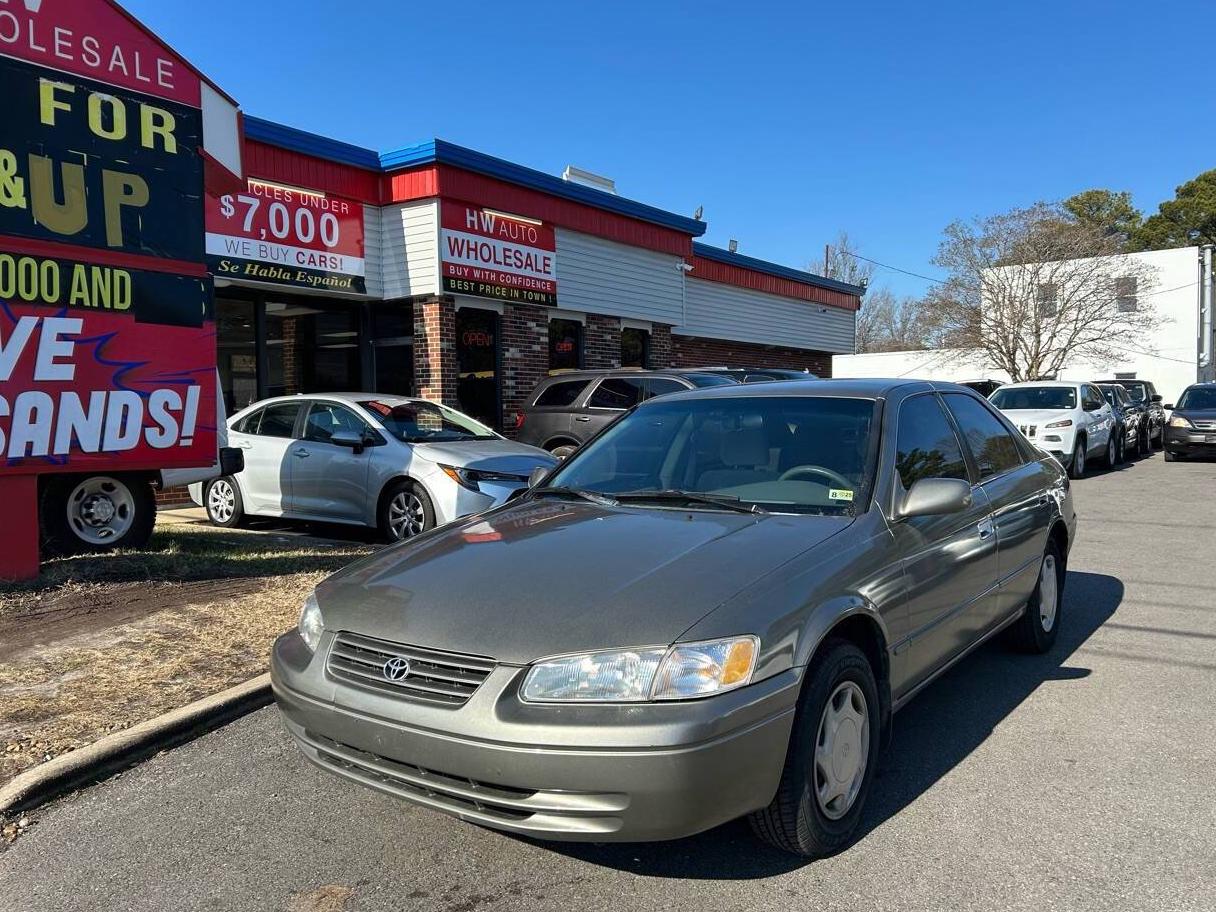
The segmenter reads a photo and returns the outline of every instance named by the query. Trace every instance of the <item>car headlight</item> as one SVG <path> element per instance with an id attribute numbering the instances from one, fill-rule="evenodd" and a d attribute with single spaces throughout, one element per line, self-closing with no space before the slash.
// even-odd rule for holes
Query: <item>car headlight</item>
<path id="1" fill-rule="evenodd" d="M 707 696 L 743 686 L 750 682 L 759 650 L 759 640 L 752 635 L 703 642 L 677 644 L 669 648 L 658 647 L 585 653 L 559 657 L 536 663 L 529 671 L 521 689 L 522 700 L 533 702 L 637 702 L 688 699 Z"/>
<path id="2" fill-rule="evenodd" d="M 1072 419 L 1065 419 L 1059 421 L 1048 423 L 1044 427 L 1049 429 L 1054 428 L 1072 427 L 1073 423 Z"/>
<path id="3" fill-rule="evenodd" d="M 527 482 L 527 477 L 514 474 L 442 465 L 438 467 L 453 481 L 465 488 L 474 491 L 481 491 L 477 483 L 482 481 L 520 483 Z"/>
<path id="4" fill-rule="evenodd" d="M 1169 426 L 1179 428 L 1193 428 L 1192 423 L 1185 417 L 1178 415 L 1172 415 L 1168 422 Z"/>
<path id="5" fill-rule="evenodd" d="M 324 630 L 323 618 L 314 591 L 305 598 L 298 623 L 298 630 L 305 643 L 311 651 L 315 652 L 318 646 Z"/>

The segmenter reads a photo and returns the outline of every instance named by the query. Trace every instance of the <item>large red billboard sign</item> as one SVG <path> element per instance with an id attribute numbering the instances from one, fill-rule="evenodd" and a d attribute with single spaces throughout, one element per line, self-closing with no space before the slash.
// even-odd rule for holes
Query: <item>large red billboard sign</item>
<path id="1" fill-rule="evenodd" d="M 211 287 L 204 263 L 202 123 L 199 78 L 179 59 L 108 0 L 0 0 L 0 174 L 0 476 L 55 471 L 131 470 L 210 465 L 216 458 L 215 334 Z"/>
<path id="2" fill-rule="evenodd" d="M 364 210 L 360 202 L 316 191 L 250 179 L 244 192 L 208 196 L 206 208 L 206 250 L 208 264 L 216 278 L 236 278 L 329 291 L 365 293 L 365 255 Z"/>
<path id="3" fill-rule="evenodd" d="M 443 201 L 441 205 L 441 260 L 444 291 L 452 293 L 553 306 L 557 303 L 556 239 L 553 227 L 537 221 L 457 202 Z"/>

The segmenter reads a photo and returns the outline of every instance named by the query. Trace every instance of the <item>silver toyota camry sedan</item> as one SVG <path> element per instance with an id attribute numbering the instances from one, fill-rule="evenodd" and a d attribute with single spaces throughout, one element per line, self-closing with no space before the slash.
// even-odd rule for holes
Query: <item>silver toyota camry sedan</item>
<path id="1" fill-rule="evenodd" d="M 980 396 L 959 385 L 889 380 L 834 380 L 718 387 L 643 402 L 508 504 L 366 558 L 329 578 L 305 601 L 298 628 L 276 641 L 271 662 L 274 693 L 289 730 L 309 760 L 334 774 L 476 824 L 553 840 L 636 841 L 682 837 L 748 814 L 758 835 L 783 849 L 809 857 L 836 852 L 853 837 L 894 713 L 954 662 L 997 633 L 1025 651 L 1048 651 L 1061 628 L 1066 561 L 1077 529 L 1068 480 L 1058 462 L 1034 448 Z"/>
<path id="2" fill-rule="evenodd" d="M 465 414 L 427 400 L 370 393 L 338 393 L 285 396 L 260 401 L 235 414 L 229 421 L 229 443 L 244 450 L 244 471 L 190 487 L 193 499 L 205 507 L 213 525 L 234 526 L 247 515 L 283 517 L 378 527 L 386 538 L 397 542 L 459 517 L 494 507 L 525 486 L 532 470 L 554 466 L 558 459 L 540 449 L 510 441 Z"/>

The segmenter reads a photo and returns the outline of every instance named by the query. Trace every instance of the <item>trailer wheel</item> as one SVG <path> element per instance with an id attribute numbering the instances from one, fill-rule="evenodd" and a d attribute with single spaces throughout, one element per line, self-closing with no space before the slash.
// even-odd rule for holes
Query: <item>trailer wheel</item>
<path id="1" fill-rule="evenodd" d="M 156 509 L 154 492 L 150 483 L 144 476 L 114 475 L 72 475 L 48 479 L 41 494 L 40 517 L 43 539 L 48 552 L 59 555 L 116 550 L 120 548 L 141 548 L 147 544 L 154 526 Z"/>

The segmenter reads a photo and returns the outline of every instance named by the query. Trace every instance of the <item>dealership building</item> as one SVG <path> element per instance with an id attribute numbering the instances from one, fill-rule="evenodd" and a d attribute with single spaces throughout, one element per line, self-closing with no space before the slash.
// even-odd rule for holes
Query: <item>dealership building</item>
<path id="1" fill-rule="evenodd" d="M 832 355 L 852 352 L 862 288 L 699 243 L 706 223 L 618 196 L 611 181 L 571 168 L 560 178 L 437 139 L 382 154 L 260 119 L 244 117 L 245 187 L 208 188 L 205 253 L 216 284 L 217 343 L 221 388 L 230 412 L 263 397 L 295 392 L 356 390 L 418 395 L 453 405 L 497 427 L 510 427 L 526 395 L 547 372 L 571 368 L 733 366 L 782 366 L 830 375 Z"/>

